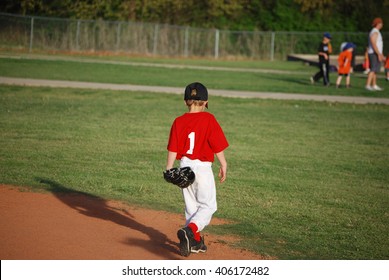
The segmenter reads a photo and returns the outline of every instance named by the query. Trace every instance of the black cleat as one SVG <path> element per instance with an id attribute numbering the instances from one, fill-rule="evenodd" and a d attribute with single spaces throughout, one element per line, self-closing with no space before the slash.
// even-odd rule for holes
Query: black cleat
<path id="1" fill-rule="evenodd" d="M 204 242 L 204 238 L 202 237 L 200 241 L 201 242 L 194 241 L 195 244 L 191 247 L 191 253 L 205 253 L 207 251 L 207 247 Z"/>
<path id="2" fill-rule="evenodd" d="M 187 227 L 186 227 L 179 229 L 177 233 L 177 237 L 179 238 L 180 242 L 179 247 L 181 255 L 187 257 L 190 255 L 191 251 L 191 245 L 193 242 L 193 233 L 191 229 Z"/>

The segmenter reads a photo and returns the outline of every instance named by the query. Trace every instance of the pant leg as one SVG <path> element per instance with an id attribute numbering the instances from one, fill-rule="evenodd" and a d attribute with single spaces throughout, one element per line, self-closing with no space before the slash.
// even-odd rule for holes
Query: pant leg
<path id="1" fill-rule="evenodd" d="M 202 231 L 210 222 L 214 213 L 215 213 L 217 209 L 216 192 L 216 188 L 214 176 L 212 169 L 211 164 L 204 164 L 194 161 L 190 165 L 195 173 L 196 177 L 195 181 L 192 185 L 185 189 L 183 189 L 183 194 L 185 205 L 185 211 L 186 225 L 192 222 L 196 224 L 199 231 Z"/>
<path id="2" fill-rule="evenodd" d="M 329 61 L 326 61 L 326 62 L 322 64 L 323 72 L 323 83 L 324 85 L 328 85 L 330 84 L 329 75 L 330 69 L 329 65 Z"/>
<path id="3" fill-rule="evenodd" d="M 314 81 L 316 82 L 320 80 L 322 77 L 323 79 L 323 72 L 324 74 L 323 70 L 322 63 L 319 63 L 319 70 L 313 77 Z"/>

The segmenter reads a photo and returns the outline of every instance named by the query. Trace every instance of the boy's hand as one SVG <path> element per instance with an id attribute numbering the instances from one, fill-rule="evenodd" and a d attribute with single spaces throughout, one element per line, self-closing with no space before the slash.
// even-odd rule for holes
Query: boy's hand
<path id="1" fill-rule="evenodd" d="M 220 179 L 220 183 L 222 183 L 226 180 L 227 168 L 227 163 L 224 154 L 224 152 L 222 151 L 218 153 L 216 153 L 216 155 L 219 161 L 220 165 L 219 173 L 218 176 Z"/>
<path id="2" fill-rule="evenodd" d="M 219 172 L 218 176 L 220 179 L 220 183 L 223 183 L 226 179 L 226 175 L 227 169 L 225 165 L 225 167 L 221 166 Z"/>

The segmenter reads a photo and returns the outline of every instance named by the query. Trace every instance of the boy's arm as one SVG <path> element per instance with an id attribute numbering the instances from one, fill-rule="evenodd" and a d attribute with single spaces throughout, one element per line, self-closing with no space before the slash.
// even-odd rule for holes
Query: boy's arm
<path id="1" fill-rule="evenodd" d="M 324 60 L 328 60 L 328 55 L 324 52 L 319 52 L 318 55 L 320 56 L 322 56 L 326 59 Z"/>
<path id="2" fill-rule="evenodd" d="M 216 155 L 220 164 L 220 168 L 218 176 L 220 178 L 220 182 L 223 183 L 226 179 L 227 167 L 227 163 L 225 158 L 224 151 L 220 151 L 222 152 L 216 153 Z"/>
<path id="3" fill-rule="evenodd" d="M 345 58 L 344 64 L 345 68 L 347 66 L 349 62 L 348 58 Z"/>
<path id="4" fill-rule="evenodd" d="M 328 51 L 330 55 L 332 52 L 332 47 L 331 43 L 328 43 Z"/>
<path id="5" fill-rule="evenodd" d="M 167 161 L 166 166 L 166 170 L 168 170 L 172 168 L 173 168 L 174 164 L 177 154 L 177 152 L 174 152 L 168 151 Z"/>

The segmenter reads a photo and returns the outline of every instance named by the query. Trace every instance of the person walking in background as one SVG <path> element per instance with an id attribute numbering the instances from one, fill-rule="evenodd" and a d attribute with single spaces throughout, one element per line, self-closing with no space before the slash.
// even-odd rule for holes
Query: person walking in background
<path id="1" fill-rule="evenodd" d="M 369 47 L 368 52 L 370 67 L 370 71 L 368 75 L 366 84 L 365 88 L 370 91 L 382 91 L 383 89 L 378 86 L 376 82 L 377 82 L 377 74 L 380 70 L 381 64 L 385 59 L 383 55 L 383 40 L 382 36 L 380 32 L 383 26 L 383 20 L 380 18 L 375 18 L 372 23 L 372 29 L 369 34 Z"/>
<path id="2" fill-rule="evenodd" d="M 320 70 L 312 77 L 310 79 L 312 84 L 313 84 L 322 78 L 323 78 L 323 82 L 324 86 L 328 86 L 330 85 L 329 74 L 330 69 L 329 64 L 329 59 L 330 55 L 332 52 L 332 47 L 330 42 L 332 38 L 330 34 L 330 33 L 327 32 L 323 34 L 323 38 L 318 48 L 319 66 Z"/>
<path id="3" fill-rule="evenodd" d="M 352 53 L 351 66 L 350 73 L 353 73 L 355 66 L 355 57 L 356 55 L 354 51 Z M 341 45 L 340 49 L 340 53 L 344 51 L 344 49 L 349 42 L 343 42 Z M 355 51 L 355 46 L 354 49 Z"/>
<path id="4" fill-rule="evenodd" d="M 339 88 L 343 76 L 347 77 L 346 78 L 346 87 L 349 88 L 350 86 L 350 74 L 352 67 L 352 63 L 353 53 L 356 46 L 352 43 L 346 43 L 343 47 L 343 51 L 339 54 L 338 61 L 338 77 L 336 83 L 336 88 Z"/>

